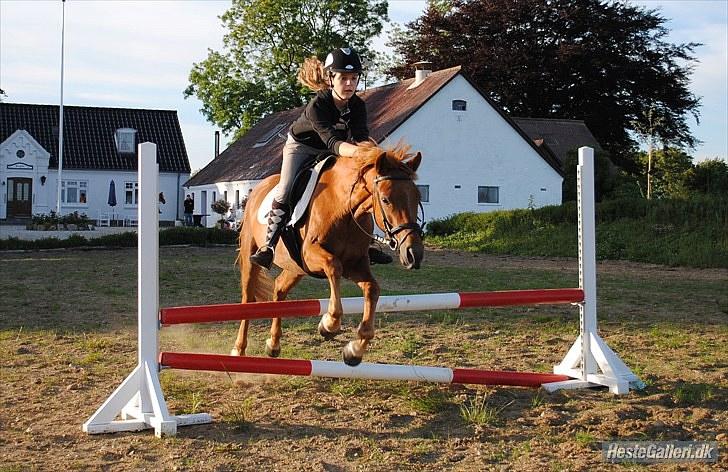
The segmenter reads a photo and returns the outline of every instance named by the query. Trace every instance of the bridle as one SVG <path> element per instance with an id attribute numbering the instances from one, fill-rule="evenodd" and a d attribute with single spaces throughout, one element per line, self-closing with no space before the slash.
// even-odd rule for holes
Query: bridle
<path id="1" fill-rule="evenodd" d="M 373 181 L 374 183 L 374 190 L 372 195 L 376 203 L 373 204 L 373 208 L 375 223 L 377 220 L 376 213 L 378 206 L 384 228 L 379 228 L 385 233 L 384 237 L 375 234 L 371 234 L 360 225 L 354 216 L 351 204 L 351 196 L 356 185 L 362 178 L 364 174 L 360 174 L 356 181 L 352 185 L 349 197 L 349 211 L 353 220 L 362 231 L 373 239 L 380 243 L 386 244 L 391 250 L 396 251 L 402 241 L 406 239 L 410 234 L 415 233 L 422 237 L 424 230 L 424 224 L 421 225 L 416 222 L 409 222 L 393 227 L 382 208 L 383 203 L 379 195 L 378 184 L 383 181 L 389 180 L 408 181 L 412 181 L 412 178 L 403 176 L 376 176 Z M 418 204 L 422 214 L 422 218 L 417 217 L 418 221 L 424 221 L 424 209 L 420 200 Z M 409 230 L 400 240 L 396 234 Z"/>

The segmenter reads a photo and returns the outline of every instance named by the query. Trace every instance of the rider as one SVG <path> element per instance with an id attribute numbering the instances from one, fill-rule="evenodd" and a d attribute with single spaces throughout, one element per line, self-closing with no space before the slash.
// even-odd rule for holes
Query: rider
<path id="1" fill-rule="evenodd" d="M 316 93 L 297 120 L 291 125 L 283 151 L 283 159 L 279 181 L 268 217 L 268 224 L 265 243 L 249 259 L 254 263 L 269 270 L 273 260 L 274 252 L 281 230 L 290 217 L 291 208 L 288 200 L 295 176 L 300 168 L 313 157 L 327 150 L 341 157 L 354 157 L 358 149 L 355 143 L 369 140 L 366 106 L 363 100 L 355 94 L 362 69 L 361 59 L 353 48 L 338 48 L 327 55 L 324 65 L 314 56 L 306 60 L 298 74 L 298 80 Z M 374 248 L 370 248 L 369 253 L 371 263 L 388 263 L 392 261 L 391 257 Z"/>

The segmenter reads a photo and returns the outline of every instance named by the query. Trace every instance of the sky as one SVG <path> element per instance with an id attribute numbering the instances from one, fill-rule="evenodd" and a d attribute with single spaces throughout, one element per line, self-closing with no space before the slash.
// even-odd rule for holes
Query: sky
<path id="1" fill-rule="evenodd" d="M 218 17 L 230 7 L 230 1 L 202 0 L 67 0 L 65 8 L 64 105 L 118 107 L 177 110 L 192 169 L 203 168 L 213 157 L 215 127 L 206 121 L 200 110 L 202 104 L 193 97 L 184 100 L 183 94 L 192 65 L 205 59 L 209 49 L 221 50 L 224 30 Z M 644 0 L 631 2 L 660 10 L 671 30 L 669 40 L 675 43 L 696 42 L 705 44 L 695 52 L 700 62 L 695 67 L 690 89 L 702 98 L 700 125 L 691 117 L 689 121 L 693 134 L 704 143 L 691 152 L 696 161 L 717 157 L 728 160 L 728 0 Z M 0 0 L 0 88 L 8 94 L 4 101 L 16 103 L 60 104 L 60 82 L 62 5 L 59 0 Z M 404 24 L 421 16 L 426 4 L 425 0 L 389 0 L 390 23 Z M 374 41 L 375 49 L 382 50 L 392 26 L 387 25 L 383 34 Z M 223 137 L 223 147 L 229 142 Z"/>

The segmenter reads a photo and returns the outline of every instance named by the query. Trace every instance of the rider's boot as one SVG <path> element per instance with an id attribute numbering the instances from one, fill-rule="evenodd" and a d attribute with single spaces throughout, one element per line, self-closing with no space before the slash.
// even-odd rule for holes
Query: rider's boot
<path id="1" fill-rule="evenodd" d="M 250 261 L 266 269 L 270 269 L 274 258 L 274 251 L 283 227 L 287 222 L 290 216 L 288 205 L 279 202 L 273 198 L 270 212 L 268 214 L 268 223 L 265 243 L 256 253 L 250 256 Z"/>

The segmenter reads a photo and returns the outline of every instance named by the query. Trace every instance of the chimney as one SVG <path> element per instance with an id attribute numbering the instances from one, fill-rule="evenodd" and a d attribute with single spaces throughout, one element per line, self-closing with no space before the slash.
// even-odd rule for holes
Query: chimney
<path id="1" fill-rule="evenodd" d="M 408 88 L 408 90 L 414 89 L 422 83 L 432 72 L 432 63 L 428 61 L 420 61 L 414 64 L 415 70 L 415 80 Z"/>
<path id="2" fill-rule="evenodd" d="M 215 143 L 214 154 L 214 158 L 217 158 L 220 152 L 220 133 L 219 131 L 215 131 Z"/>

